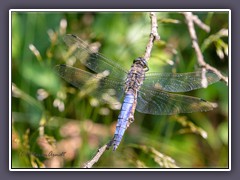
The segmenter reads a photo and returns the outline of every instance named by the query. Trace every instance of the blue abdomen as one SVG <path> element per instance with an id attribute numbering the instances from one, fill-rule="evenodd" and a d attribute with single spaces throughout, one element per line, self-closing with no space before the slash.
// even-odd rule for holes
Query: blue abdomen
<path id="1" fill-rule="evenodd" d="M 126 94 L 126 95 L 123 102 L 121 109 L 121 111 L 118 117 L 118 121 L 117 123 L 115 132 L 113 140 L 113 150 L 117 150 L 116 149 L 120 143 L 120 142 L 127 127 L 128 121 L 132 108 L 134 101 L 134 95 L 132 94 Z"/>

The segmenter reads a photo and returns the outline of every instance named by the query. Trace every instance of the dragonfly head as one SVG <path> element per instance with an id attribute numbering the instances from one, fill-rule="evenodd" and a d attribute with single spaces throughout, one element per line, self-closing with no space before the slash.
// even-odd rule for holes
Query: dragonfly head
<path id="1" fill-rule="evenodd" d="M 149 70 L 147 62 L 144 58 L 140 57 L 139 57 L 135 59 L 134 59 L 133 63 L 137 63 L 141 65 L 144 69 L 146 69 L 147 72 Z"/>

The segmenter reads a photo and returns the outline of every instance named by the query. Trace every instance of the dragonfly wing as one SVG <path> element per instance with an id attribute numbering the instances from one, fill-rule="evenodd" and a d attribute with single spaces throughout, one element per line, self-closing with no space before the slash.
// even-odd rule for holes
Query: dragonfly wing
<path id="1" fill-rule="evenodd" d="M 181 113 L 188 113 L 206 111 L 212 110 L 213 108 L 212 104 L 200 98 L 193 97 L 189 96 L 168 93 L 160 90 L 151 90 L 145 89 L 141 87 L 140 91 L 138 92 L 137 105 L 136 110 L 143 113 L 157 115 L 169 115 Z"/>
<path id="2" fill-rule="evenodd" d="M 96 53 L 91 47 L 78 37 L 74 35 L 68 34 L 63 37 L 64 42 L 71 48 L 73 49 L 73 53 L 76 57 L 78 59 L 86 66 L 93 71 L 97 73 L 100 73 L 106 70 L 110 71 L 109 72 L 109 76 L 113 77 L 118 78 L 120 77 L 125 78 L 127 74 L 127 71 L 125 70 L 119 65 L 116 62 L 105 57 L 101 54 L 100 53 Z"/>
<path id="3" fill-rule="evenodd" d="M 202 77 L 203 76 L 202 71 L 196 71 L 198 72 L 182 73 L 175 73 L 177 74 L 169 73 L 146 73 L 146 77 L 142 85 L 149 88 L 162 90 L 170 92 L 185 92 L 190 91 L 196 89 L 203 88 Z M 220 78 L 213 72 L 209 70 L 205 72 L 206 77 L 208 86 L 209 85 L 216 82 L 220 80 Z"/>
<path id="4" fill-rule="evenodd" d="M 82 95 L 89 94 L 95 97 L 99 100 L 106 101 L 104 102 L 111 100 L 110 98 L 116 98 L 116 100 L 120 101 L 123 95 L 124 91 L 124 81 L 120 79 L 116 79 L 110 78 L 105 74 L 104 73 L 94 74 L 84 71 L 80 69 L 64 65 L 57 65 L 55 68 L 55 72 L 65 80 L 74 86 L 80 89 L 81 89 Z"/>

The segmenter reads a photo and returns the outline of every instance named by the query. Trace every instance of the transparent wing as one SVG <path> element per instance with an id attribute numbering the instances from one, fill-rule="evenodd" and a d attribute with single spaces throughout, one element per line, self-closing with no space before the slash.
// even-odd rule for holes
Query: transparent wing
<path id="1" fill-rule="evenodd" d="M 169 115 L 181 113 L 190 113 L 195 112 L 208 111 L 213 109 L 213 106 L 208 102 L 200 98 L 197 98 L 189 96 L 168 93 L 160 90 L 157 90 L 153 91 L 142 88 L 141 88 L 139 92 L 138 93 L 137 105 L 136 110 L 143 113 L 157 115 Z"/>
<path id="2" fill-rule="evenodd" d="M 102 73 L 97 74 L 93 74 L 82 70 L 80 69 L 64 65 L 57 65 L 54 70 L 60 76 L 65 80 L 74 86 L 80 89 L 83 96 L 86 94 L 89 94 L 95 97 L 100 100 L 108 101 L 112 99 L 109 98 L 115 97 L 118 102 L 120 101 L 123 95 L 124 91 L 124 81 L 120 79 L 114 78 L 109 78 L 107 75 L 106 71 Z"/>
<path id="3" fill-rule="evenodd" d="M 146 75 L 145 79 L 143 83 L 143 87 L 147 88 L 156 89 L 162 90 L 170 92 L 185 92 L 190 91 L 196 89 L 202 88 L 203 86 L 201 80 L 202 82 L 202 71 L 196 71 L 198 72 L 182 73 L 178 73 L 174 74 L 170 73 L 146 73 Z M 207 84 L 209 85 L 216 82 L 220 80 L 220 79 L 216 74 L 209 70 L 207 70 L 205 76 L 206 74 Z"/>
<path id="4" fill-rule="evenodd" d="M 111 77 L 119 78 L 120 77 L 124 80 L 127 75 L 127 71 L 125 70 L 119 65 L 116 62 L 105 57 L 99 53 L 93 52 L 95 51 L 88 46 L 85 42 L 78 37 L 74 35 L 68 34 L 63 37 L 64 42 L 71 48 L 72 48 L 74 52 L 73 53 L 83 64 L 93 71 L 97 73 L 100 73 L 106 70 L 108 70 L 110 74 L 108 75 Z"/>

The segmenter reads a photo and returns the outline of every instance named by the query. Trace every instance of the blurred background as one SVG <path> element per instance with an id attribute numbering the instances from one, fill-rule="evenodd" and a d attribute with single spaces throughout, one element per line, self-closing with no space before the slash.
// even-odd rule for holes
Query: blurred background
<path id="1" fill-rule="evenodd" d="M 84 89 L 80 90 L 70 85 L 55 74 L 53 68 L 58 64 L 66 64 L 83 69 L 86 69 L 71 53 L 61 38 L 66 34 L 75 34 L 88 43 L 97 45 L 100 52 L 126 69 L 130 69 L 133 59 L 144 54 L 150 31 L 150 22 L 149 13 L 145 12 L 20 12 L 12 12 L 12 60 L 11 64 L 12 70 L 12 134 L 11 138 L 12 156 L 12 168 L 79 168 L 92 158 L 99 148 L 110 140 L 113 136 L 119 111 L 106 104 L 101 103 L 87 95 L 83 97 L 79 95 Z M 135 121 L 127 130 L 119 147 L 115 152 L 111 150 L 106 151 L 100 159 L 93 167 L 98 168 L 228 168 L 228 86 L 223 82 L 218 82 L 205 89 L 200 89 L 186 93 L 187 95 L 199 97 L 218 104 L 217 108 L 209 112 L 185 114 L 170 116 L 157 116 L 135 113 Z M 175 12 L 157 12 L 158 32 L 161 37 L 161 41 L 155 43 L 149 62 L 150 72 L 190 72 L 198 70 L 195 51 L 193 50 L 188 30 L 183 14 Z M 195 27 L 199 43 L 206 62 L 215 67 L 228 77 L 228 12 L 194 12 L 198 17 L 212 29 L 208 34 L 199 27 Z"/>

